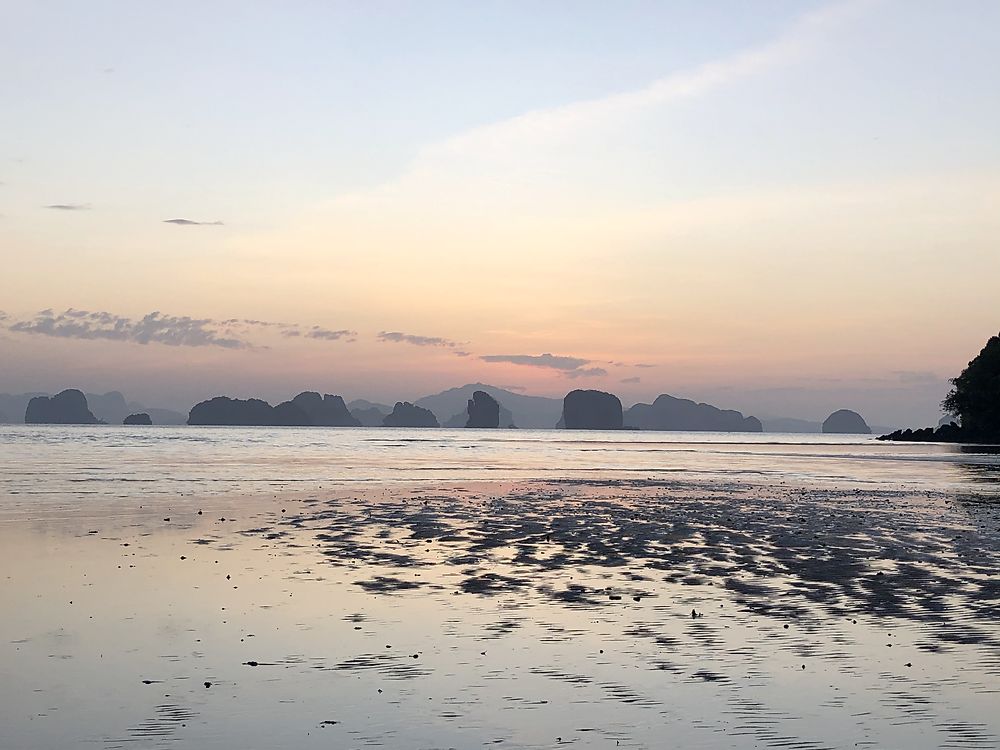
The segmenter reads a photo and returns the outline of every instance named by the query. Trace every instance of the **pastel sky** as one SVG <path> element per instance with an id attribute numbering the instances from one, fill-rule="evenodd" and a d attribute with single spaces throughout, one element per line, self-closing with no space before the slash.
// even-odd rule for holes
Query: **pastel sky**
<path id="1" fill-rule="evenodd" d="M 97 2 L 0 1 L 0 392 L 117 389 L 149 405 L 182 408 L 216 393 L 282 399 L 306 388 L 391 402 L 476 380 L 556 397 L 577 386 L 613 390 L 628 404 L 666 392 L 765 416 L 821 418 L 837 407 L 857 408 L 875 425 L 935 422 L 947 383 L 1000 327 L 1000 6 L 992 0 L 589 2 Z"/>

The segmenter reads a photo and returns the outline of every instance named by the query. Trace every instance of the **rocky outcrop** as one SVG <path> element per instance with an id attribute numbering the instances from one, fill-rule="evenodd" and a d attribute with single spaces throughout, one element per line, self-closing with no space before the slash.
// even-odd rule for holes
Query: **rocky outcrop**
<path id="1" fill-rule="evenodd" d="M 585 429 L 602 430 L 621 429 L 623 425 L 623 412 L 621 403 L 618 397 L 612 394 L 595 390 L 573 390 L 563 400 L 563 423 L 566 429 Z"/>
<path id="2" fill-rule="evenodd" d="M 34 397 L 28 402 L 25 413 L 25 423 L 38 424 L 96 424 L 100 422 L 89 409 L 86 397 L 81 391 L 74 389 L 67 389 L 52 397 L 40 396 Z"/>
<path id="3" fill-rule="evenodd" d="M 822 428 L 822 432 L 826 434 L 871 434 L 871 429 L 859 413 L 846 409 L 841 409 L 832 413 L 823 423 Z"/>
<path id="4" fill-rule="evenodd" d="M 123 425 L 146 426 L 151 426 L 153 423 L 149 413 L 134 413 L 136 414 L 131 414 L 125 417 L 122 422 Z"/>
<path id="5" fill-rule="evenodd" d="M 390 414 L 385 417 L 382 423 L 384 427 L 439 427 L 438 420 L 430 410 L 417 406 L 409 402 L 397 402 Z"/>
<path id="6" fill-rule="evenodd" d="M 187 423 L 191 425 L 238 426 L 271 426 L 275 424 L 274 408 L 261 399 L 235 399 L 224 396 L 219 396 L 195 405 L 190 411 Z"/>
<path id="7" fill-rule="evenodd" d="M 929 427 L 915 430 L 909 429 L 895 431 L 889 434 L 879 436 L 877 440 L 890 441 L 919 442 L 944 442 L 949 443 L 974 442 L 957 423 L 954 422 L 941 426 L 936 429 Z"/>
<path id="8" fill-rule="evenodd" d="M 288 401 L 280 403 L 273 408 L 271 425 L 276 426 L 312 426 L 311 419 L 300 406 L 292 401 Z"/>
<path id="9" fill-rule="evenodd" d="M 762 423 L 755 417 L 745 417 L 741 412 L 734 410 L 724 410 L 708 404 L 662 394 L 656 398 L 652 404 L 635 404 L 624 415 L 625 426 L 632 429 L 670 431 L 763 432 Z"/>
<path id="10" fill-rule="evenodd" d="M 188 425 L 277 426 L 360 426 L 359 422 L 351 415 L 341 397 L 327 394 L 321 397 L 317 392 L 303 392 L 292 399 L 273 407 L 265 401 L 258 399 L 242 400 L 221 396 L 199 403 L 191 410 L 188 420 Z"/>
<path id="11" fill-rule="evenodd" d="M 361 426 L 361 422 L 351 414 L 341 396 L 326 394 L 321 397 L 318 392 L 303 392 L 294 397 L 291 401 L 280 404 L 276 408 L 285 407 L 290 419 L 295 419 L 295 412 L 284 404 L 290 404 L 298 409 L 304 416 L 301 422 L 295 423 L 307 426 Z"/>
<path id="12" fill-rule="evenodd" d="M 454 415 L 440 424 L 446 428 L 464 428 L 468 420 L 468 414 L 467 409 L 459 413 Z M 506 429 L 516 429 L 512 413 L 503 404 L 499 404 L 499 427 Z"/>
<path id="13" fill-rule="evenodd" d="M 498 428 L 500 423 L 500 410 L 499 403 L 491 396 L 483 391 L 475 391 L 467 406 L 468 419 L 465 425 L 466 428 Z"/>

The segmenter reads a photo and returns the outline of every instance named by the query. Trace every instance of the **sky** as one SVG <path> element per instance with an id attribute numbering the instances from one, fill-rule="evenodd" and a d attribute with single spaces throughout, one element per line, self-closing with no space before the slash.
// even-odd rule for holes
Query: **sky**
<path id="1" fill-rule="evenodd" d="M 992 0 L 553 2 L 35 2 L 0 0 L 0 392 L 116 389 L 147 405 L 180 408 L 220 393 L 282 400 L 305 388 L 393 403 L 474 381 L 560 398 L 573 387 L 611 390 L 627 404 L 669 393 L 759 415 L 821 419 L 838 407 L 858 409 L 872 424 L 914 426 L 936 422 L 948 383 L 1000 328 L 1000 6 Z"/>

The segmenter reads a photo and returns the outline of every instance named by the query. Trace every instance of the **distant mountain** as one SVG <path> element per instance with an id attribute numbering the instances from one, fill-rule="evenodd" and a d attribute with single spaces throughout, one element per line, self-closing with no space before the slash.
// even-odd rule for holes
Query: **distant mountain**
<path id="1" fill-rule="evenodd" d="M 385 417 L 392 412 L 392 407 L 384 404 L 372 402 L 362 399 L 355 399 L 347 404 L 351 414 L 362 426 L 369 427 L 381 427 Z"/>
<path id="2" fill-rule="evenodd" d="M 35 393 L 17 394 L 0 394 L 0 413 L 4 414 L 2 421 L 6 423 L 15 423 L 19 424 L 24 423 L 24 418 L 27 406 L 31 399 L 37 396 L 48 396 L 48 393 L 34 392 Z"/>
<path id="3" fill-rule="evenodd" d="M 746 417 L 736 410 L 723 410 L 711 405 L 678 398 L 663 393 L 651 404 L 636 404 L 625 412 L 624 421 L 627 428 L 647 430 L 676 431 L 763 432 L 762 423 L 755 417 Z"/>
<path id="4" fill-rule="evenodd" d="M 500 405 L 500 427 L 508 427 L 512 424 L 520 428 L 533 429 L 552 429 L 562 415 L 562 400 L 535 396 L 527 396 L 497 387 L 480 383 L 476 383 L 450 389 L 437 394 L 426 396 L 415 401 L 416 405 L 429 409 L 447 426 L 464 427 L 467 416 L 467 406 L 475 391 L 482 391 L 493 397 Z M 458 415 L 463 415 L 461 424 L 451 424 L 457 420 Z"/>
<path id="5" fill-rule="evenodd" d="M 120 425 L 125 417 L 132 413 L 145 410 L 143 409 L 130 409 L 122 393 L 117 391 L 112 391 L 104 394 L 97 394 L 87 393 L 86 397 L 89 407 L 96 417 L 107 424 Z"/>
<path id="6" fill-rule="evenodd" d="M 159 425 L 186 425 L 187 418 L 183 413 L 168 409 L 156 408 L 148 408 L 134 402 L 129 402 L 129 408 L 146 413 L 150 416 L 154 424 Z"/>

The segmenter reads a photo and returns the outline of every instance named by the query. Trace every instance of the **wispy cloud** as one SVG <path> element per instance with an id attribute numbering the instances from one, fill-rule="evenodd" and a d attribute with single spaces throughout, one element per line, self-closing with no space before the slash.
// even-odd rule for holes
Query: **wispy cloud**
<path id="1" fill-rule="evenodd" d="M 634 376 L 621 379 L 620 382 L 624 384 L 633 384 L 641 382 L 641 378 L 637 376 Z"/>
<path id="2" fill-rule="evenodd" d="M 47 209 L 62 211 L 82 211 L 91 210 L 91 204 L 51 204 L 43 207 Z"/>
<path id="3" fill-rule="evenodd" d="M 346 339 L 353 340 L 357 335 L 357 331 L 345 329 L 337 330 L 332 330 L 316 326 L 314 326 L 302 334 L 308 338 L 324 340 L 335 340 Z"/>
<path id="4" fill-rule="evenodd" d="M 502 167 L 511 156 L 533 147 L 545 148 L 585 130 L 620 121 L 649 109 L 701 96 L 773 69 L 794 65 L 809 54 L 837 29 L 862 14 L 879 0 L 847 0 L 830 4 L 802 15 L 771 40 L 743 51 L 690 68 L 669 73 L 643 86 L 603 96 L 532 111 L 465 131 L 421 150 L 411 168 L 392 186 L 397 189 L 412 181 L 412 188 L 423 186 L 431 175 L 443 169 L 467 173 L 462 166 L 466 159 L 485 159 L 489 164 Z"/>
<path id="5" fill-rule="evenodd" d="M 55 313 L 50 309 L 41 311 L 30 319 L 17 321 L 7 327 L 13 332 L 72 339 L 125 341 L 141 344 L 158 343 L 173 346 L 210 346 L 231 349 L 251 348 L 250 342 L 226 335 L 219 330 L 220 324 L 210 319 L 200 319 L 183 316 L 165 315 L 157 311 L 135 319 L 104 311 L 96 312 L 70 308 L 60 313 Z"/>
<path id="6" fill-rule="evenodd" d="M 567 378 L 594 377 L 606 376 L 609 372 L 605 369 L 600 367 L 591 367 L 567 371 L 563 373 Z"/>
<path id="7" fill-rule="evenodd" d="M 222 221 L 211 221 L 205 222 L 192 220 L 184 218 L 174 218 L 165 220 L 162 222 L 179 226 L 222 226 L 224 225 Z"/>
<path id="8" fill-rule="evenodd" d="M 383 342 L 402 343 L 423 347 L 441 347 L 454 348 L 460 345 L 459 343 L 442 337 L 438 337 L 409 334 L 397 331 L 382 331 L 377 336 L 378 340 Z M 460 353 L 464 356 L 468 353 Z"/>
<path id="9" fill-rule="evenodd" d="M 566 371 L 576 370 L 589 364 L 592 360 L 569 356 L 560 356 L 549 353 L 538 355 L 512 354 L 494 355 L 484 355 L 479 358 L 485 362 L 498 363 L 508 363 L 526 366 L 545 368 Z"/>

